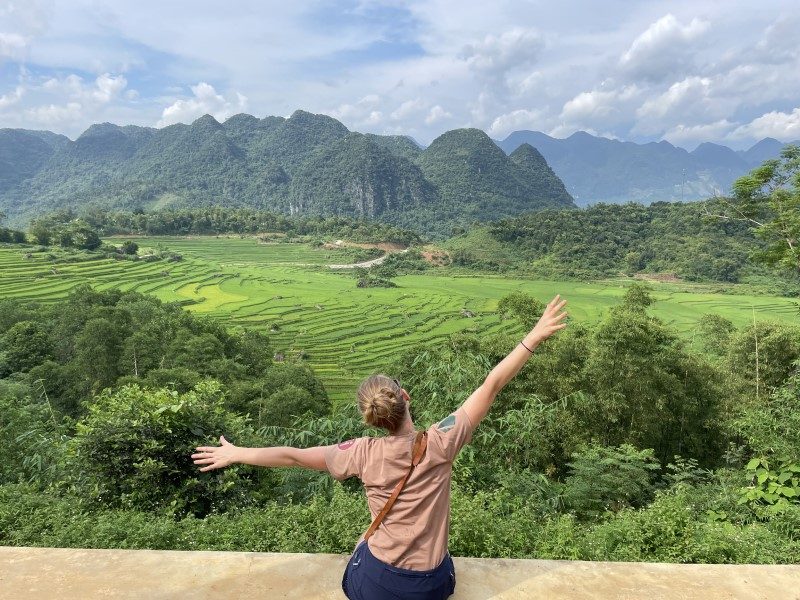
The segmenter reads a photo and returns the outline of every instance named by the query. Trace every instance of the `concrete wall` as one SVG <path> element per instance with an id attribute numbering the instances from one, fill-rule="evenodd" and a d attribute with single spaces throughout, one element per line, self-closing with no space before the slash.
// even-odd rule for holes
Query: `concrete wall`
<path id="1" fill-rule="evenodd" d="M 112 550 L 0 547 L 0 599 L 87 600 L 97 598 L 163 600 L 174 599 L 343 599 L 340 583 L 347 557 L 338 555 L 130 550 Z M 453 600 L 502 599 L 695 599 L 800 600 L 800 566 L 711 565 L 677 565 L 653 563 L 611 563 L 568 561 L 456 558 L 457 588 Z"/>

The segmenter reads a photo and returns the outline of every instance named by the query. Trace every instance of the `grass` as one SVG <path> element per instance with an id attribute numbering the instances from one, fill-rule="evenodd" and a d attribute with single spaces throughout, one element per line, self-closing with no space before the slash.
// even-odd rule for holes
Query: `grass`
<path id="1" fill-rule="evenodd" d="M 444 342 L 452 332 L 468 330 L 483 334 L 516 330 L 512 322 L 500 320 L 495 311 L 500 297 L 519 289 L 547 301 L 558 292 L 569 300 L 571 319 L 594 322 L 622 298 L 627 282 L 614 281 L 590 282 L 533 281 L 500 276 L 460 276 L 441 271 L 396 277 L 397 288 L 356 288 L 352 274 L 333 273 L 324 265 L 348 261 L 346 250 L 333 250 L 288 243 L 263 244 L 252 238 L 226 237 L 134 238 L 143 249 L 161 244 L 185 257 L 179 262 L 118 261 L 111 259 L 53 262 L 44 251 L 32 253 L 17 246 L 0 246 L 0 296 L 51 301 L 62 298 L 74 287 L 86 281 L 100 290 L 113 287 L 153 294 L 163 300 L 188 302 L 187 310 L 268 332 L 274 349 L 288 355 L 304 352 L 336 403 L 351 400 L 358 381 L 413 343 L 434 344 Z M 699 318 L 706 313 L 718 313 L 742 327 L 754 318 L 800 323 L 797 307 L 788 298 L 714 293 L 699 285 L 697 292 L 675 284 L 655 283 L 653 313 L 673 325 L 686 336 L 692 336 Z M 462 315 L 463 308 L 475 314 L 471 317 Z"/>

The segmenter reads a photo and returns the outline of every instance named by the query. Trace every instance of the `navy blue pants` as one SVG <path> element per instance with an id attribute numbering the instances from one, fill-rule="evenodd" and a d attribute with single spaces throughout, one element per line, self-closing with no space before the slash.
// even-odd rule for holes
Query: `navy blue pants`
<path id="1" fill-rule="evenodd" d="M 452 594 L 455 588 L 455 572 L 452 560 L 448 552 L 440 565 L 434 569 L 427 571 L 408 570 L 393 566 L 383 562 L 371 553 L 366 542 L 361 542 L 355 550 L 348 563 L 342 581 L 342 589 L 349 600 L 444 600 Z"/>

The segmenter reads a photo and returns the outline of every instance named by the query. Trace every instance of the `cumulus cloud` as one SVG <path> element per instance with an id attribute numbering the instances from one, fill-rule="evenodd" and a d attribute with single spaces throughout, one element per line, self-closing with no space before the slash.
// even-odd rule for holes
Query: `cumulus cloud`
<path id="1" fill-rule="evenodd" d="M 624 71 L 633 76 L 651 80 L 660 81 L 672 74 L 680 72 L 690 64 L 695 42 L 703 36 L 709 28 L 709 22 L 696 18 L 684 26 L 673 14 L 667 14 L 653 23 L 640 35 L 636 38 L 628 49 L 622 55 L 619 61 L 620 66 Z"/>
<path id="2" fill-rule="evenodd" d="M 4 109 L 15 104 L 20 101 L 24 94 L 25 90 L 23 86 L 18 85 L 13 92 L 6 94 L 0 96 L 0 110 Z"/>
<path id="3" fill-rule="evenodd" d="M 40 126 L 52 127 L 59 130 L 71 129 L 88 118 L 92 121 L 100 120 L 107 105 L 111 104 L 121 96 L 127 85 L 125 76 L 105 73 L 88 82 L 76 74 L 72 74 L 62 77 L 50 77 L 43 80 L 35 78 L 28 71 L 22 70 L 20 77 L 25 83 L 18 86 L 14 96 L 9 100 L 19 100 L 24 93 L 33 97 L 33 104 L 24 108 L 21 113 L 24 121 Z M 62 101 L 57 102 L 47 101 L 55 97 Z M 0 101 L 0 108 L 4 105 L 5 96 Z"/>
<path id="4" fill-rule="evenodd" d="M 563 124 L 556 130 L 563 133 L 569 130 L 582 129 L 608 129 L 630 120 L 630 114 L 642 95 L 642 89 L 632 84 L 607 90 L 599 89 L 580 93 L 565 103 L 558 118 Z"/>
<path id="5" fill-rule="evenodd" d="M 374 125 L 380 123 L 383 119 L 383 112 L 378 109 L 382 98 L 376 94 L 367 94 L 354 103 L 343 103 L 336 108 L 321 112 L 341 121 L 350 127 L 370 124 Z"/>
<path id="6" fill-rule="evenodd" d="M 511 69 L 520 69 L 528 67 L 537 61 L 544 45 L 542 37 L 538 32 L 532 29 L 515 28 L 498 35 L 487 35 L 482 41 L 466 45 L 462 51 L 462 56 L 470 68 L 477 72 L 492 77 L 501 76 Z"/>
<path id="7" fill-rule="evenodd" d="M 21 58 L 28 44 L 28 39 L 25 37 L 17 33 L 10 33 L 0 32 L 0 59 L 5 58 Z"/>
<path id="8" fill-rule="evenodd" d="M 492 137 L 499 138 L 503 138 L 515 130 L 542 128 L 543 113 L 539 110 L 518 109 L 499 116 L 492 123 L 488 132 Z"/>
<path id="9" fill-rule="evenodd" d="M 110 101 L 120 94 L 124 90 L 127 85 L 127 81 L 125 77 L 121 75 L 115 77 L 105 73 L 97 78 L 95 82 L 95 88 L 92 92 L 95 100 L 102 103 L 106 103 Z"/>
<path id="10" fill-rule="evenodd" d="M 662 133 L 677 124 L 681 127 L 715 123 L 734 112 L 740 101 L 737 97 L 720 91 L 719 80 L 707 77 L 691 76 L 672 84 L 665 92 L 646 99 L 635 112 L 636 122 L 632 128 L 632 132 L 648 135 Z"/>
<path id="11" fill-rule="evenodd" d="M 784 141 L 788 141 L 800 138 L 800 107 L 796 107 L 790 113 L 775 111 L 768 112 L 746 124 L 738 127 L 729 135 L 730 139 L 761 139 L 765 137 L 772 137 Z"/>
<path id="12" fill-rule="evenodd" d="M 535 71 L 523 76 L 520 80 L 510 82 L 511 91 L 517 96 L 524 95 L 538 90 L 545 84 L 545 75 L 540 71 Z"/>
<path id="13" fill-rule="evenodd" d="M 189 123 L 206 114 L 210 114 L 218 120 L 223 120 L 237 112 L 243 111 L 247 104 L 247 97 L 237 92 L 235 101 L 229 100 L 217 92 L 213 86 L 205 82 L 201 82 L 191 88 L 193 98 L 175 100 L 170 106 L 164 108 L 161 118 L 156 125 L 160 127 L 180 122 Z"/>
<path id="14" fill-rule="evenodd" d="M 416 98 L 405 101 L 396 109 L 391 113 L 390 118 L 394 121 L 404 120 L 413 116 L 417 116 L 417 117 L 427 109 L 429 105 L 420 98 Z"/>
<path id="15" fill-rule="evenodd" d="M 431 108 L 425 118 L 426 125 L 433 125 L 441 121 L 451 118 L 452 114 L 437 104 L 437 105 Z"/>
<path id="16" fill-rule="evenodd" d="M 63 95 L 85 104 L 106 104 L 120 96 L 127 86 L 127 79 L 122 75 L 115 76 L 108 73 L 103 73 L 90 83 L 84 83 L 83 78 L 75 74 L 71 74 L 63 78 L 53 77 L 47 79 L 40 85 L 42 89 L 54 94 Z"/>
<path id="17" fill-rule="evenodd" d="M 70 102 L 64 105 L 60 105 L 52 104 L 26 109 L 25 114 L 28 119 L 36 123 L 47 126 L 61 126 L 79 120 L 82 116 L 82 107 L 80 103 L 76 102 Z"/>
<path id="18" fill-rule="evenodd" d="M 674 126 L 663 135 L 663 138 L 676 145 L 683 146 L 689 146 L 711 140 L 722 140 L 736 127 L 736 123 L 731 122 L 725 118 L 711 123 L 688 126 L 681 124 Z"/>

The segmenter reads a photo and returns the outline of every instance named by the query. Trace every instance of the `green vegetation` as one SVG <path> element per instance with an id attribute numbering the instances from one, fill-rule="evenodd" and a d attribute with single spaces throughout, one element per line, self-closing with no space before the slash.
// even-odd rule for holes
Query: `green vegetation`
<path id="1" fill-rule="evenodd" d="M 547 210 L 476 227 L 452 238 L 442 245 L 450 251 L 454 265 L 470 269 L 520 273 L 535 277 L 591 279 L 623 275 L 667 274 L 687 281 L 752 282 L 759 284 L 766 283 L 776 292 L 797 295 L 800 290 L 800 277 L 791 273 L 777 273 L 768 267 L 751 261 L 751 257 L 762 252 L 765 246 L 752 232 L 748 223 L 709 217 L 709 213 L 722 209 L 724 201 L 717 199 L 696 203 L 655 203 L 647 207 L 638 204 L 610 205 L 600 204 L 578 211 Z"/>
<path id="2" fill-rule="evenodd" d="M 350 263 L 355 257 L 349 250 L 297 243 L 260 243 L 258 239 L 234 237 L 208 237 L 108 238 L 116 247 L 131 239 L 140 245 L 138 258 L 70 250 L 56 253 L 51 249 L 0 247 L 0 296 L 19 301 L 39 299 L 48 302 L 65 297 L 74 288 L 87 282 L 97 289 L 130 290 L 153 295 L 164 301 L 182 303 L 194 314 L 216 317 L 226 324 L 256 329 L 268 335 L 273 351 L 289 359 L 302 355 L 324 383 L 334 402 L 350 402 L 356 383 L 382 360 L 390 361 L 411 344 L 440 345 L 454 332 L 471 331 L 483 335 L 509 330 L 510 322 L 496 313 L 498 300 L 516 290 L 543 299 L 560 292 L 570 298 L 572 315 L 584 322 L 595 322 L 621 298 L 629 282 L 573 282 L 533 281 L 495 275 L 460 276 L 444 270 L 417 270 L 426 264 L 415 251 L 394 254 L 376 271 L 382 279 L 389 277 L 398 287 L 357 289 L 350 270 L 340 275 L 324 265 Z M 705 313 L 717 313 L 739 327 L 752 323 L 754 311 L 758 322 L 770 318 L 796 324 L 800 319 L 791 300 L 743 293 L 718 294 L 713 287 L 664 284 L 655 285 L 653 311 L 699 348 L 701 341 L 695 334 L 696 325 Z M 146 259 L 160 247 L 171 249 L 164 254 L 183 257 L 178 261 Z"/>
<path id="3" fill-rule="evenodd" d="M 502 394 L 454 466 L 451 550 L 456 555 L 691 562 L 793 563 L 800 559 L 797 421 L 800 365 L 796 351 L 786 347 L 772 361 L 786 366 L 787 377 L 755 395 L 749 382 L 759 377 L 760 362 L 751 361 L 752 369 L 740 369 L 736 336 L 747 332 L 735 327 L 715 355 L 700 354 L 670 326 L 651 314 L 653 301 L 647 288 L 635 286 L 596 323 L 576 323 L 541 347 Z M 222 434 L 239 445 L 320 445 L 365 433 L 352 405 L 323 415 L 288 416 L 283 425 L 258 423 L 255 412 L 233 404 L 233 382 L 202 381 L 183 391 L 131 383 L 125 378 L 86 400 L 76 419 L 61 413 L 53 395 L 37 393 L 25 371 L 0 380 L 0 440 L 14 455 L 0 470 L 0 540 L 1 544 L 96 547 L 346 552 L 367 524 L 368 512 L 356 482 L 334 483 L 326 474 L 288 469 L 265 470 L 239 466 L 200 475 L 189 462 L 190 448 Z M 416 422 L 427 426 L 458 405 L 481 380 L 488 368 L 517 342 L 524 323 L 511 322 L 511 331 L 493 335 L 455 334 L 436 348 L 408 347 L 387 368 L 401 376 L 413 399 Z M 99 313 L 112 325 L 134 327 L 129 339 L 148 329 L 142 306 L 164 318 L 176 318 L 180 311 L 134 294 L 81 292 L 50 309 L 26 305 L 2 312 L 7 322 L 29 323 L 39 309 L 67 314 L 75 345 L 93 332 Z M 262 340 L 243 347 L 237 337 L 233 372 L 265 372 Z M 49 320 L 42 327 L 15 331 L 15 343 L 28 335 L 30 356 L 21 369 L 42 360 Z M 265 387 L 270 390 L 303 379 L 281 371 Z M 180 322 L 224 335 L 214 324 L 185 315 Z M 282 407 L 301 406 L 302 396 L 281 398 Z M 213 348 L 213 343 L 176 345 L 189 351 Z M 194 356 L 192 364 L 214 362 Z"/>
<path id="4" fill-rule="evenodd" d="M 31 224 L 31 234 L 36 239 L 35 227 L 41 224 L 47 230 L 71 226 L 77 221 L 87 224 L 101 235 L 116 235 L 120 234 L 158 236 L 182 235 L 257 234 L 283 234 L 282 239 L 291 239 L 302 236 L 339 238 L 357 242 L 392 242 L 402 244 L 420 243 L 419 235 L 411 231 L 395 227 L 389 224 L 343 217 L 290 217 L 269 211 L 244 208 L 212 207 L 177 209 L 164 209 L 152 212 L 114 212 L 97 208 L 85 211 L 82 218 L 72 210 L 58 211 L 36 220 Z"/>
<path id="5" fill-rule="evenodd" d="M 717 218 L 727 221 L 741 221 L 755 228 L 756 235 L 766 243 L 758 257 L 769 264 L 780 265 L 795 272 L 800 273 L 800 195 L 800 146 L 790 144 L 782 150 L 779 159 L 768 160 L 748 174 L 736 180 L 733 187 L 734 194 L 730 201 L 723 198 Z"/>
<path id="6" fill-rule="evenodd" d="M 198 445 L 216 444 L 219 434 L 240 446 L 321 446 L 366 434 L 351 397 L 358 379 L 378 369 L 400 377 L 411 395 L 416 423 L 427 427 L 457 407 L 535 322 L 545 300 L 559 293 L 570 300 L 570 327 L 540 346 L 503 392 L 453 467 L 451 550 L 455 555 L 695 562 L 795 563 L 800 560 L 800 320 L 795 301 L 763 294 L 767 283 L 789 295 L 796 284 L 789 241 L 783 247 L 774 228 L 793 224 L 778 212 L 787 198 L 779 190 L 763 239 L 753 238 L 746 222 L 703 218 L 715 204 L 600 207 L 585 211 L 548 211 L 488 225 L 452 240 L 452 266 L 434 267 L 417 246 L 392 253 L 377 267 L 333 270 L 327 265 L 375 257 L 378 249 L 331 244 L 329 235 L 369 229 L 362 221 L 311 218 L 290 222 L 264 211 L 199 209 L 141 215 L 95 212 L 95 223 L 51 215 L 35 224 L 49 241 L 69 239 L 62 247 L 4 245 L 0 252 L 0 444 L 9 451 L 0 468 L 0 544 L 100 547 L 348 552 L 369 517 L 357 481 L 333 482 L 325 473 L 238 466 L 202 474 L 191 464 L 190 453 Z M 81 229 L 124 227 L 134 223 L 173 231 L 236 228 L 260 235 L 110 238 L 94 250 L 84 247 Z M 585 282 L 577 277 L 613 273 L 622 260 L 632 272 L 673 268 L 687 279 L 722 279 L 722 284 L 634 283 L 627 278 Z M 576 278 L 569 281 L 524 280 L 528 258 L 539 269 Z M 518 271 L 501 276 L 469 271 L 489 262 Z M 758 257 L 791 268 L 772 272 L 746 261 Z M 465 252 L 464 239 L 478 240 L 476 263 Z M 734 279 L 753 280 L 748 288 L 728 283 Z M 275 223 L 280 230 L 264 232 L 264 223 Z M 536 160 L 525 148 L 518 160 Z M 731 292 L 754 288 L 760 295 Z"/>

